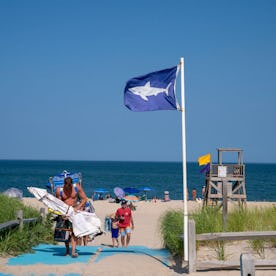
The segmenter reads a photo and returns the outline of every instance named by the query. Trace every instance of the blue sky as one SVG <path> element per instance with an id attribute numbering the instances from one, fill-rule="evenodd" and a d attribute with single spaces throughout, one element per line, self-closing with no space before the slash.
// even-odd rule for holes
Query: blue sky
<path id="1" fill-rule="evenodd" d="M 216 160 L 216 148 L 221 147 L 243 148 L 245 162 L 276 162 L 275 131 L 276 73 L 276 5 L 275 1 L 134 1 L 50 1 L 28 0 L 24 1 L 4 0 L 0 2 L 0 92 L 1 98 L 0 121 L 1 125 L 0 146 L 0 159 L 112 160 L 155 161 L 182 161 L 181 113 L 177 111 L 131 112 L 123 104 L 123 94 L 125 83 L 130 78 L 177 65 L 181 57 L 185 58 L 187 161 L 195 161 L 199 156 L 211 152 Z M 180 102 L 180 75 L 177 82 L 177 96 Z"/>

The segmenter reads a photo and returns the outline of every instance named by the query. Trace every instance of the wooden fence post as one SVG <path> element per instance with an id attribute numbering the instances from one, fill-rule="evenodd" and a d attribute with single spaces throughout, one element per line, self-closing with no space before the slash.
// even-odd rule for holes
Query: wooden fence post
<path id="1" fill-rule="evenodd" d="M 241 276 L 255 276 L 255 266 L 254 259 L 251 254 L 241 254 L 240 257 L 240 266 Z"/>
<path id="2" fill-rule="evenodd" d="M 42 222 L 45 223 L 46 217 L 46 212 L 45 208 L 40 208 L 40 214 L 42 218 Z"/>
<path id="3" fill-rule="evenodd" d="M 189 220 L 188 223 L 188 257 L 189 255 L 188 264 L 188 273 L 191 273 L 196 271 L 196 238 L 195 221 L 193 220 Z"/>
<path id="4" fill-rule="evenodd" d="M 228 219 L 228 196 L 227 181 L 223 181 L 223 206 L 222 211 L 223 227 L 224 231 L 227 231 Z"/>
<path id="5" fill-rule="evenodd" d="M 16 215 L 17 219 L 19 222 L 19 230 L 22 231 L 23 227 L 23 211 L 22 210 L 18 210 Z"/>

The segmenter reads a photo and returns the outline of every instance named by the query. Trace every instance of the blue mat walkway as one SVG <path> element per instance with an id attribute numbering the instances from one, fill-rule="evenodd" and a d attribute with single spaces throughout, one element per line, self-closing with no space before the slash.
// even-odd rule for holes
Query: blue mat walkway
<path id="1" fill-rule="evenodd" d="M 155 259 L 164 265 L 169 266 L 170 255 L 167 249 L 151 249 L 144 246 L 130 246 L 127 248 L 114 248 L 106 246 L 78 246 L 77 249 L 79 256 L 78 258 L 73 258 L 70 256 L 64 256 L 65 249 L 63 245 L 57 245 L 41 244 L 33 248 L 34 253 L 29 253 L 23 254 L 19 256 L 13 257 L 9 259 L 6 265 L 9 266 L 25 266 L 38 264 L 51 265 L 64 265 L 76 263 L 82 263 L 86 264 L 91 261 L 97 263 L 104 259 L 104 258 L 118 254 L 134 254 L 145 255 Z M 63 276 L 78 276 L 79 274 L 70 273 Z M 12 276 L 9 274 L 4 274 L 0 272 L 0 276 Z M 53 274 L 49 274 L 46 276 L 56 276 Z"/>

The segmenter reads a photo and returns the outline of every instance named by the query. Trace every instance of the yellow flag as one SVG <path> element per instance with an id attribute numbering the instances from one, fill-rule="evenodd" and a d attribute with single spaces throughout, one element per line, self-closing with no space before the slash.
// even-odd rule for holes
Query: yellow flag
<path id="1" fill-rule="evenodd" d="M 207 164 L 211 162 L 211 154 L 209 153 L 205 155 L 198 158 L 198 160 L 199 166 Z"/>

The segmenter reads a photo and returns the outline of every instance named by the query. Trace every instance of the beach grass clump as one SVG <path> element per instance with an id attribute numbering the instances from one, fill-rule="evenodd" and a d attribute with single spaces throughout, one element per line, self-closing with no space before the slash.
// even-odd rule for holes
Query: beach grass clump
<path id="1" fill-rule="evenodd" d="M 39 212 L 35 209 L 24 205 L 19 199 L 14 198 L 10 198 L 4 195 L 0 195 L 0 223 L 2 223 L 16 219 L 16 215 L 17 211 L 22 210 L 23 212 L 23 218 L 34 218 L 38 217 L 39 219 L 34 222 L 24 224 L 22 230 L 19 229 L 19 227 L 15 227 L 1 230 L 0 241 L 0 255 L 3 256 L 9 256 L 7 255 L 15 256 L 22 253 L 28 252 L 32 252 L 32 247 L 37 245 L 40 243 L 54 243 L 53 237 L 52 222 L 51 215 L 47 215 L 45 222 L 42 219 Z"/>
<path id="2" fill-rule="evenodd" d="M 239 231 L 276 231 L 276 210 L 275 206 L 268 208 L 259 208 L 249 209 L 245 208 L 238 210 L 238 209 L 233 212 L 229 214 L 229 226 L 228 228 L 230 232 Z M 250 246 L 259 256 L 264 257 L 264 250 L 267 243 L 271 247 L 276 247 L 276 239 L 272 239 L 270 240 L 249 240 L 248 242 Z"/>
<path id="3" fill-rule="evenodd" d="M 16 211 L 21 210 L 23 210 L 23 217 L 26 218 L 37 217 L 41 214 L 35 209 L 24 205 L 22 201 L 16 198 L 10 198 L 6 195 L 0 194 L 0 223 L 2 223 L 8 221 L 15 220 L 16 218 Z"/>
<path id="4" fill-rule="evenodd" d="M 268 208 L 251 208 L 253 209 L 246 208 L 236 209 L 229 213 L 228 222 L 228 231 L 232 232 L 245 231 L 263 231 L 276 230 L 276 224 L 275 220 L 276 214 L 276 207 L 270 207 Z"/>
<path id="5" fill-rule="evenodd" d="M 207 207 L 202 209 L 201 209 L 191 214 L 190 217 L 191 218 L 195 221 L 196 229 L 196 234 L 207 233 L 222 232 L 223 230 L 223 226 L 221 216 L 221 210 L 217 207 Z"/>
<path id="6" fill-rule="evenodd" d="M 271 207 L 271 214 L 272 212 L 271 216 L 275 217 L 274 218 L 271 223 L 272 225 L 272 230 L 276 230 L 276 218 L 275 220 L 276 214 L 276 205 L 274 205 L 272 209 Z M 272 245 L 275 249 L 276 247 L 276 239 L 272 239 L 271 242 Z"/>
<path id="7" fill-rule="evenodd" d="M 170 210 L 165 213 L 161 218 L 161 232 L 163 239 L 163 243 L 164 247 L 168 249 L 173 256 L 178 256 L 183 257 L 184 252 L 183 241 L 180 236 L 183 235 L 183 212 L 180 210 Z"/>
<path id="8" fill-rule="evenodd" d="M 209 233 L 222 232 L 223 230 L 223 226 L 220 207 L 215 206 L 217 207 L 207 207 L 200 210 L 191 214 L 191 218 L 195 221 L 196 229 L 196 234 Z M 224 260 L 226 259 L 225 252 L 225 242 L 223 241 L 202 241 L 201 243 L 197 242 L 197 250 L 199 246 L 199 244 L 207 244 L 215 250 L 217 257 L 218 260 Z"/>
<path id="9" fill-rule="evenodd" d="M 228 213 L 227 226 L 227 231 L 230 232 L 257 231 L 263 231 L 276 230 L 276 207 L 270 207 L 268 208 L 236 208 Z M 215 207 L 207 207 L 190 214 L 190 218 L 194 219 L 196 226 L 196 234 L 205 233 L 223 232 L 224 230 L 222 218 L 222 209 Z"/>
<path id="10" fill-rule="evenodd" d="M 216 241 L 212 243 L 216 253 L 217 257 L 218 260 L 222 261 L 226 260 L 225 247 L 225 242 L 223 241 Z"/>
<path id="11" fill-rule="evenodd" d="M 256 208 L 252 209 L 246 208 L 237 208 L 228 212 L 227 229 L 228 232 L 238 232 L 261 231 L 276 231 L 276 207 L 262 208 Z M 183 211 L 179 210 L 177 211 L 173 210 L 171 211 L 167 211 L 161 219 L 161 231 L 164 246 L 175 256 L 183 256 L 183 239 L 180 237 L 183 236 Z M 196 230 L 196 234 L 209 233 L 224 232 L 224 229 L 222 215 L 222 210 L 219 208 L 210 206 L 196 211 L 190 214 L 189 215 L 189 219 L 193 219 L 195 222 Z M 225 241 L 201 241 L 200 244 L 207 244 L 212 247 L 214 247 L 219 260 L 226 260 L 225 247 Z M 248 241 L 254 251 L 255 250 L 259 255 L 263 256 L 265 243 L 269 243 L 270 247 L 276 247 L 276 240 L 274 239 L 269 241 L 261 240 Z M 197 242 L 197 247 L 199 246 L 199 242 Z"/>

